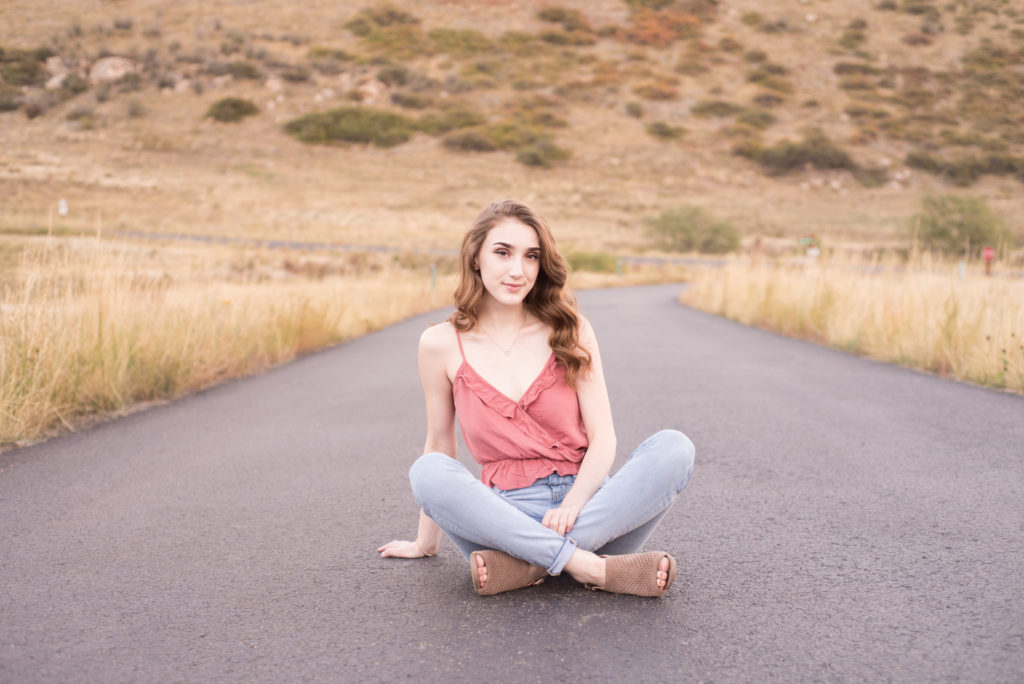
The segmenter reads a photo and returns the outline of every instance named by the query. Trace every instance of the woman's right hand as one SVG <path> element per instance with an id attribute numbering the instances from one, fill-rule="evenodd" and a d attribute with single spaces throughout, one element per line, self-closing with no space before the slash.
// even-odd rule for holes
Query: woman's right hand
<path id="1" fill-rule="evenodd" d="M 382 557 L 411 558 L 421 558 L 427 556 L 432 556 L 436 553 L 427 553 L 420 545 L 417 541 L 406 541 L 394 540 L 376 548 Z"/>

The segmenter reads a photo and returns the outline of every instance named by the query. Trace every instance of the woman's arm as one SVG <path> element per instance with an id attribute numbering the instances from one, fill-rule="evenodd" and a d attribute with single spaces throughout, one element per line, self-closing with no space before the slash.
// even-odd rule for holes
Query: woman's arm
<path id="1" fill-rule="evenodd" d="M 427 420 L 427 435 L 423 453 L 441 452 L 455 459 L 457 447 L 455 432 L 455 414 L 451 383 L 447 375 L 446 362 L 449 345 L 446 335 L 454 334 L 449 325 L 443 324 L 428 329 L 421 335 L 418 354 L 420 374 L 425 396 Z M 413 558 L 436 555 L 443 531 L 421 509 L 416 541 L 392 541 L 376 549 L 384 557 L 398 557 Z"/>
<path id="2" fill-rule="evenodd" d="M 577 392 L 581 414 L 586 431 L 589 445 L 574 484 L 563 500 L 559 508 L 548 510 L 541 523 L 563 535 L 571 530 L 580 511 L 601 486 L 614 461 L 617 443 L 613 425 L 610 403 L 605 382 L 598 344 L 592 327 L 586 319 L 581 317 L 580 336 L 579 344 L 591 354 L 592 365 L 590 370 L 577 378 Z"/>

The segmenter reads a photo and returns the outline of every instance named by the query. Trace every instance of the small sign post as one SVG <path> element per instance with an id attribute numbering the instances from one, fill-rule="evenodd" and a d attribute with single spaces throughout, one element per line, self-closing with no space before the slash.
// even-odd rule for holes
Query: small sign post
<path id="1" fill-rule="evenodd" d="M 982 249 L 982 255 L 985 262 L 985 272 L 986 276 L 991 276 L 991 265 L 995 255 L 995 248 L 987 246 Z"/>

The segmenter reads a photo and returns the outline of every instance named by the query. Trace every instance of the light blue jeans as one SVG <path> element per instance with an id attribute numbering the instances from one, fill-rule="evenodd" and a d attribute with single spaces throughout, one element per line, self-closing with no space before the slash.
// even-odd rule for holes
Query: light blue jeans
<path id="1" fill-rule="evenodd" d="M 603 484 L 581 511 L 571 531 L 565 537 L 541 524 L 545 511 L 558 507 L 575 480 L 575 476 L 549 475 L 524 488 L 507 490 L 487 487 L 461 463 L 442 453 L 427 453 L 416 460 L 409 473 L 414 496 L 426 514 L 436 522 L 467 559 L 474 550 L 497 549 L 546 569 L 550 575 L 559 575 L 576 548 L 612 555 L 638 551 L 692 477 L 695 447 L 683 433 L 673 430 L 662 430 L 640 444 L 623 467 Z"/>

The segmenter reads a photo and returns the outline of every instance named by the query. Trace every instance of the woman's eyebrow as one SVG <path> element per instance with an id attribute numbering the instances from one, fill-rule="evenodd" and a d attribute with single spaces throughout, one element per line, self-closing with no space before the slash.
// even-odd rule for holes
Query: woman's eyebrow
<path id="1" fill-rule="evenodd" d="M 503 247 L 509 249 L 513 249 L 513 245 L 509 243 L 499 241 L 491 244 L 494 246 L 498 246 Z M 539 252 L 541 247 L 537 246 L 538 247 L 529 247 L 524 250 L 530 252 Z"/>

